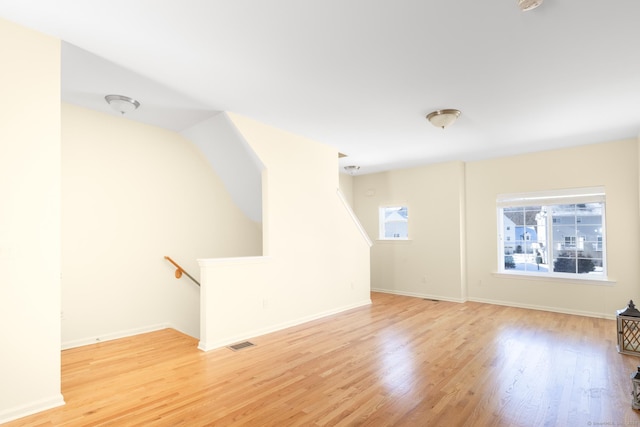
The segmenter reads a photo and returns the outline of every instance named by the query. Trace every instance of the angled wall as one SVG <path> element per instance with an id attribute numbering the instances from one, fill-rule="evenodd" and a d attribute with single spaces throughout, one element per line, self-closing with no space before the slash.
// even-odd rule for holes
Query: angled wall
<path id="1" fill-rule="evenodd" d="M 2 68 L 0 85 L 3 101 L 0 105 L 0 348 L 0 423 L 64 403 L 60 390 L 60 113 L 60 44 L 57 40 L 23 28 L 0 19 L 0 51 L 2 55 Z"/>
<path id="2" fill-rule="evenodd" d="M 195 337 L 199 336 L 200 289 L 185 276 L 178 280 L 174 277 L 175 269 L 163 256 L 170 256 L 193 276 L 199 277 L 197 258 L 259 255 L 261 251 L 261 226 L 251 220 L 238 208 L 207 160 L 196 146 L 178 133 L 64 103 L 62 117 L 62 312 L 62 341 L 65 348 L 116 338 L 165 327 L 173 327 Z"/>
<path id="3" fill-rule="evenodd" d="M 332 148 L 234 114 L 228 114 L 231 120 L 265 166 L 262 178 L 263 188 L 263 236 L 264 256 L 227 259 L 200 259 L 203 283 L 201 306 L 202 316 L 200 349 L 209 350 L 334 313 L 370 303 L 369 262 L 369 244 L 354 222 L 345 203 L 337 191 L 339 185 L 337 152 Z"/>
<path id="4" fill-rule="evenodd" d="M 227 113 L 221 112 L 181 132 L 181 134 L 194 143 L 201 151 L 221 179 L 234 202 L 248 218 L 257 223 L 261 223 L 262 219 L 261 174 L 264 167 L 243 138 L 229 119 Z"/>

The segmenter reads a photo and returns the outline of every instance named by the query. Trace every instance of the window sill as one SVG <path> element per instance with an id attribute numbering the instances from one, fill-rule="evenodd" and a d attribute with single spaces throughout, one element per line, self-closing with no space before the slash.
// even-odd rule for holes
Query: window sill
<path id="1" fill-rule="evenodd" d="M 493 276 L 501 278 L 515 278 L 524 280 L 528 280 L 544 282 L 555 282 L 584 285 L 607 286 L 612 286 L 618 283 L 614 280 L 606 277 L 600 278 L 591 277 L 585 278 L 574 276 L 567 277 L 564 275 L 541 275 L 512 272 L 493 272 Z"/>
<path id="2" fill-rule="evenodd" d="M 383 244 L 392 243 L 407 243 L 412 241 L 411 239 L 407 238 L 398 238 L 396 239 L 375 239 L 375 242 L 378 243 L 385 243 Z"/>

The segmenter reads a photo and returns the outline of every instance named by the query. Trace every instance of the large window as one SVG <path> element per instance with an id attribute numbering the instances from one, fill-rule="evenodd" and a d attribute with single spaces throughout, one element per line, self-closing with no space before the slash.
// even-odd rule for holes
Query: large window
<path id="1" fill-rule="evenodd" d="M 384 206 L 379 208 L 379 239 L 384 240 L 408 240 L 408 210 L 407 206 Z"/>
<path id="2" fill-rule="evenodd" d="M 593 188 L 565 190 L 513 195 L 500 195 L 497 199 L 499 228 L 499 271 L 525 274 L 597 279 L 606 279 L 605 197 L 604 188 Z"/>

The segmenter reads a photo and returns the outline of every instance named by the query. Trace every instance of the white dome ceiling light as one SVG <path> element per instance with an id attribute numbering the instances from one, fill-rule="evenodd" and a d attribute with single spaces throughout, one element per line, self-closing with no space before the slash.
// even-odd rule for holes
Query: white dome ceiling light
<path id="1" fill-rule="evenodd" d="M 344 167 L 344 169 L 352 176 L 356 174 L 360 168 L 360 166 L 354 165 L 349 165 Z"/>
<path id="2" fill-rule="evenodd" d="M 123 115 L 126 113 L 136 110 L 140 105 L 138 101 L 129 97 L 120 95 L 106 95 L 105 98 L 106 102 L 116 111 Z"/>
<path id="3" fill-rule="evenodd" d="M 454 123 L 461 113 L 458 109 L 444 109 L 442 110 L 437 110 L 429 113 L 426 117 L 434 126 L 444 128 Z"/>
<path id="4" fill-rule="evenodd" d="M 518 0 L 518 4 L 521 10 L 524 11 L 528 11 L 532 10 L 536 8 L 542 4 L 544 0 Z"/>

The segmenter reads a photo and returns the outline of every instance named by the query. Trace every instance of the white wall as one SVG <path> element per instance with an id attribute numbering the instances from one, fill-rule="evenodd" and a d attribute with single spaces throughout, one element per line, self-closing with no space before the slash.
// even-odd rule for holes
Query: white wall
<path id="1" fill-rule="evenodd" d="M 264 167 L 224 112 L 221 112 L 181 132 L 181 134 L 190 140 L 199 148 L 222 181 L 234 202 L 247 217 L 257 223 L 261 223 L 262 219 L 261 174 Z"/>
<path id="2" fill-rule="evenodd" d="M 365 237 L 359 231 L 337 192 L 339 183 L 337 152 L 330 147 L 281 131 L 234 114 L 228 115 L 266 167 L 263 173 L 263 220 L 265 257 L 230 259 L 204 259 L 200 261 L 203 276 L 202 305 L 203 318 L 200 349 L 208 350 L 330 314 L 370 303 L 369 246 Z"/>
<path id="3" fill-rule="evenodd" d="M 354 177 L 350 175 L 341 173 L 339 175 L 339 187 L 343 194 L 346 200 L 353 209 L 354 203 L 354 197 L 353 193 L 354 189 Z"/>
<path id="4" fill-rule="evenodd" d="M 638 141 L 634 139 L 467 163 L 446 163 L 370 175 L 356 176 L 354 180 L 355 211 L 370 234 L 377 233 L 377 208 L 379 204 L 407 202 L 409 209 L 409 242 L 377 242 L 372 249 L 372 288 L 394 293 L 452 300 L 470 300 L 601 317 L 615 317 L 615 310 L 625 307 L 629 299 L 640 300 L 639 232 Z M 609 276 L 613 283 L 603 284 L 544 278 L 527 278 L 496 274 L 498 265 L 496 201 L 497 194 L 596 186 L 604 186 L 606 191 L 607 253 Z"/>
<path id="5" fill-rule="evenodd" d="M 459 161 L 354 177 L 354 209 L 368 233 L 375 240 L 371 252 L 371 281 L 373 290 L 427 298 L 460 301 L 465 299 L 465 284 L 464 233 L 462 227 L 464 223 L 464 164 Z M 408 209 L 409 241 L 389 241 L 379 240 L 379 207 L 385 205 L 407 205 Z"/>
<path id="6" fill-rule="evenodd" d="M 64 403 L 60 391 L 60 104 L 60 41 L 20 27 L 0 19 L 0 51 L 2 55 L 2 67 L 0 85 L 3 101 L 0 105 L 0 423 Z"/>
<path id="7" fill-rule="evenodd" d="M 196 337 L 199 337 L 199 288 L 185 276 L 176 281 L 173 266 L 163 258 L 166 254 L 183 266 L 194 278 L 200 276 L 196 258 L 259 255 L 261 251 L 261 226 L 248 219 L 233 202 L 220 180 L 197 147 L 177 133 L 63 103 L 62 118 L 62 273 L 63 347 L 71 347 L 170 326 Z"/>
<path id="8" fill-rule="evenodd" d="M 616 309 L 624 308 L 630 299 L 640 299 L 639 249 L 638 192 L 638 141 L 627 140 L 468 163 L 467 168 L 467 211 L 468 283 L 469 299 L 594 316 L 613 317 Z M 608 275 L 615 282 L 608 285 L 557 280 L 544 278 L 534 280 L 493 274 L 498 269 L 496 203 L 497 194 L 595 186 L 604 186 L 606 193 L 606 234 Z"/>

